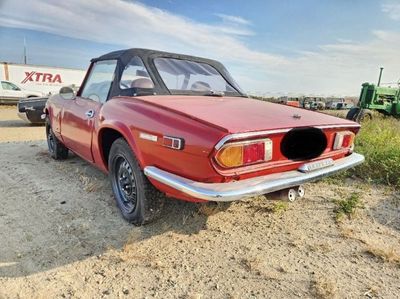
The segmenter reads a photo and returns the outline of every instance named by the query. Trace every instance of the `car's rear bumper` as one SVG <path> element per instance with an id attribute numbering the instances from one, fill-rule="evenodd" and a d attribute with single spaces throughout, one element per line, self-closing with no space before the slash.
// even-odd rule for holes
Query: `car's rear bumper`
<path id="1" fill-rule="evenodd" d="M 356 153 L 354 153 L 344 158 L 335 160 L 333 165 L 307 173 L 303 173 L 297 170 L 273 174 L 237 181 L 225 183 L 205 183 L 193 181 L 170 173 L 153 166 L 147 166 L 144 170 L 145 175 L 152 179 L 195 198 L 210 201 L 232 201 L 240 199 L 269 193 L 296 186 L 328 176 L 340 171 L 356 166 L 364 161 L 364 156 Z"/>
<path id="2" fill-rule="evenodd" d="M 20 118 L 28 122 L 35 124 L 44 124 L 45 120 L 40 116 L 42 116 L 45 105 L 48 98 L 46 97 L 42 97 L 44 98 L 25 98 L 20 100 L 17 104 L 17 113 Z"/>

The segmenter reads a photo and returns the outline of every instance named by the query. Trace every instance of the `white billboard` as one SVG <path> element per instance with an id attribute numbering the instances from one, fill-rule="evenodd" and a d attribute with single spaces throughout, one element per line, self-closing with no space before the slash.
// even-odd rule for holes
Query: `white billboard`
<path id="1" fill-rule="evenodd" d="M 80 86 L 86 73 L 85 70 L 51 67 L 30 65 L 7 63 L 0 63 L 0 79 L 9 81 L 25 89 L 42 92 L 47 94 L 50 93 L 57 93 L 61 87 L 71 85 Z"/>

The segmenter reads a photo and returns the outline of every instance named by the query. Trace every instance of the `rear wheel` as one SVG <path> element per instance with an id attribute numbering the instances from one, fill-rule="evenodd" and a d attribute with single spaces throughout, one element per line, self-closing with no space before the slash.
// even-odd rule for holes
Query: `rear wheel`
<path id="1" fill-rule="evenodd" d="M 67 158 L 68 156 L 68 148 L 65 147 L 57 138 L 54 134 L 49 121 L 50 120 L 46 119 L 46 135 L 48 147 L 48 150 L 51 157 L 56 160 L 62 160 Z"/>
<path id="2" fill-rule="evenodd" d="M 143 172 L 129 145 L 123 138 L 119 138 L 111 146 L 108 162 L 109 168 L 109 175 L 111 182 L 114 195 L 118 206 L 124 218 L 135 225 L 140 225 L 148 223 L 152 221 L 160 215 L 165 199 L 164 195 L 152 186 Z"/>

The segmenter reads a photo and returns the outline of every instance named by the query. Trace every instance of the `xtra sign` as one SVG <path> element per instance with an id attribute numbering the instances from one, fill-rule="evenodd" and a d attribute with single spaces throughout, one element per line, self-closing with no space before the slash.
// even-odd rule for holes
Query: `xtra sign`
<path id="1" fill-rule="evenodd" d="M 86 72 L 84 70 L 72 69 L 57 67 L 52 67 L 32 65 L 7 63 L 9 64 L 0 63 L 0 79 L 10 81 L 26 89 L 46 93 L 58 93 L 61 87 L 71 85 L 80 86 Z"/>
<path id="2" fill-rule="evenodd" d="M 28 72 L 25 71 L 25 73 L 26 77 L 20 82 L 23 84 L 27 83 L 29 81 L 39 82 L 48 83 L 63 83 L 60 74 L 55 74 L 38 72 L 34 71 Z"/>

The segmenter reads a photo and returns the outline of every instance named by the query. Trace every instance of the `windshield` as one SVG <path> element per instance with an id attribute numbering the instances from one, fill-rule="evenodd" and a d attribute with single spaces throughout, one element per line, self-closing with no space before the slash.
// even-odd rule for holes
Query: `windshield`
<path id="1" fill-rule="evenodd" d="M 154 58 L 154 63 L 164 83 L 171 93 L 176 94 L 199 94 L 206 95 L 221 94 L 221 93 L 232 96 L 240 96 L 239 92 L 230 84 L 223 77 L 214 67 L 208 64 L 187 60 L 168 58 Z"/>

